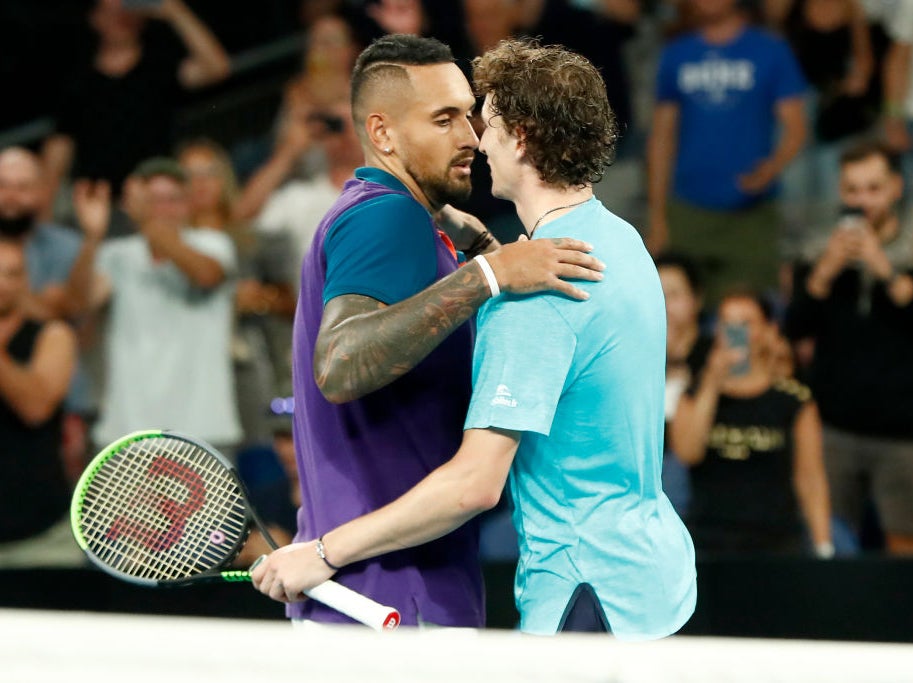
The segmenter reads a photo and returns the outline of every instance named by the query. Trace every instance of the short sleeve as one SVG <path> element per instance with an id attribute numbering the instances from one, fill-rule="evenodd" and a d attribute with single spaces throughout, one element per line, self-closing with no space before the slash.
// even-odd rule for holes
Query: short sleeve
<path id="1" fill-rule="evenodd" d="M 680 94 L 677 83 L 677 70 L 671 50 L 667 48 L 661 52 L 657 74 L 655 95 L 657 102 L 678 102 L 680 99 Z"/>
<path id="2" fill-rule="evenodd" d="M 437 263 L 435 245 L 435 232 L 430 216 L 422 206 L 409 197 L 397 194 L 387 194 L 355 206 L 337 219 L 328 231 L 324 244 L 326 263 L 326 278 L 323 295 L 324 303 L 340 295 L 355 294 L 370 297 L 387 304 L 392 304 L 410 297 L 433 283 L 437 273 Z"/>
<path id="3" fill-rule="evenodd" d="M 798 61 L 788 44 L 780 38 L 775 38 L 773 43 L 776 75 L 774 86 L 774 98 L 776 101 L 804 96 L 808 86 Z"/>
<path id="4" fill-rule="evenodd" d="M 536 432 L 547 436 L 550 431 L 559 399 L 568 380 L 577 346 L 576 336 L 545 294 L 525 297 L 504 296 L 488 303 L 480 312 L 473 364 L 473 391 L 469 411 L 464 425 L 465 429 L 494 427 L 508 430 Z"/>
<path id="5" fill-rule="evenodd" d="M 95 270 L 116 283 L 119 273 L 119 266 L 124 266 L 129 267 L 128 261 L 125 257 L 127 253 L 129 238 L 114 238 L 103 242 L 100 246 L 97 253 L 95 261 Z"/>

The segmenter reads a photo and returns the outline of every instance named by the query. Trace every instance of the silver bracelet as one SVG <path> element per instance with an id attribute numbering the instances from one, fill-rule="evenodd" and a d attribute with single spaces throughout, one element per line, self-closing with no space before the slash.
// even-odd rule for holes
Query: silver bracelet
<path id="1" fill-rule="evenodd" d="M 317 554 L 323 561 L 328 567 L 335 571 L 338 571 L 342 568 L 331 563 L 328 559 L 326 554 L 326 550 L 323 542 L 323 538 L 322 536 L 316 540 L 316 550 Z"/>

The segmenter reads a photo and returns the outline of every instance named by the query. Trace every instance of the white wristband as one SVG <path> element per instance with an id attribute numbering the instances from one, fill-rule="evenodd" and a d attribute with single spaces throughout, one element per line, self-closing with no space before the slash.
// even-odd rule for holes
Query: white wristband
<path id="1" fill-rule="evenodd" d="M 492 298 L 497 297 L 500 293 L 500 288 L 494 273 L 486 258 L 482 255 L 478 255 L 473 258 L 478 262 L 488 284 Z"/>

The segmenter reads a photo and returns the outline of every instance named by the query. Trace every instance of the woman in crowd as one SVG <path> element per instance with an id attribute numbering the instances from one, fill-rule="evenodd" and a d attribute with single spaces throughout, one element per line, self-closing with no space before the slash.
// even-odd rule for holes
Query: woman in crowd
<path id="1" fill-rule="evenodd" d="M 723 298 L 718 310 L 717 337 L 702 371 L 678 403 L 671 434 L 673 452 L 690 469 L 692 496 L 686 520 L 698 551 L 705 554 L 739 552 L 778 553 L 803 553 L 810 537 L 817 555 L 832 556 L 829 497 L 823 462 L 820 418 L 809 389 L 795 380 L 781 376 L 784 366 L 779 352 L 783 347 L 766 302 L 750 291 L 731 293 Z"/>
<path id="2" fill-rule="evenodd" d="M 232 348 L 238 404 L 247 443 L 269 442 L 270 437 L 264 408 L 272 397 L 282 394 L 289 383 L 290 365 L 287 348 L 288 326 L 295 304 L 293 281 L 296 266 L 291 261 L 290 239 L 282 233 L 268 236 L 258 235 L 236 219 L 237 181 L 229 156 L 221 146 L 211 140 L 200 139 L 182 143 L 177 158 L 188 177 L 192 226 L 226 231 L 233 239 L 238 255 L 239 270 L 235 301 L 237 322 Z"/>

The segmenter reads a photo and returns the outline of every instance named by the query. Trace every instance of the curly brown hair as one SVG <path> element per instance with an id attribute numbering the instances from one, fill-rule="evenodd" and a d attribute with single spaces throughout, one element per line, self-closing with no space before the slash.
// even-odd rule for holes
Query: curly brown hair
<path id="1" fill-rule="evenodd" d="M 494 114 L 501 117 L 508 130 L 518 132 L 524 137 L 527 154 L 545 182 L 565 187 L 582 186 L 599 181 L 614 158 L 618 132 L 618 124 L 607 98 L 605 85 L 597 69 L 585 58 L 558 45 L 541 46 L 534 40 L 505 40 L 472 62 L 475 91 L 481 96 L 491 93 L 490 108 Z"/>

